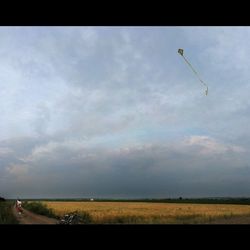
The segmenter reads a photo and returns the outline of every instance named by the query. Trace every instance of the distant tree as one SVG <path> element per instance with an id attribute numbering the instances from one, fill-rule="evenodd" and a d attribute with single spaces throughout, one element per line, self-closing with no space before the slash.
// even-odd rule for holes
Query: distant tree
<path id="1" fill-rule="evenodd" d="M 2 197 L 0 197 L 0 202 L 3 201 L 4 201 L 6 200 Z"/>
<path id="2" fill-rule="evenodd" d="M 182 200 L 182 197 L 179 197 L 179 200 Z"/>

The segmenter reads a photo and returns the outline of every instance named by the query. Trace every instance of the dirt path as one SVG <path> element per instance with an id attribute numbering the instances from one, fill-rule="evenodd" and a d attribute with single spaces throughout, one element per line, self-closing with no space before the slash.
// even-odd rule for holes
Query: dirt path
<path id="1" fill-rule="evenodd" d="M 41 215 L 35 214 L 27 210 L 23 209 L 23 212 L 20 216 L 18 213 L 15 208 L 14 206 L 13 208 L 13 212 L 15 216 L 18 220 L 20 224 L 56 224 L 59 222 L 55 219 L 46 217 Z"/>

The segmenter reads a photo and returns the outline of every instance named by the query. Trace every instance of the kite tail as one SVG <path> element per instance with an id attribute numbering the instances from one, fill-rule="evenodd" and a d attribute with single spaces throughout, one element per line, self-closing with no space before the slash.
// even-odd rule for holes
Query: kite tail
<path id="1" fill-rule="evenodd" d="M 190 67 L 192 70 L 196 75 L 199 80 L 206 88 L 205 94 L 207 95 L 208 93 L 208 87 L 202 80 L 199 75 L 188 60 L 183 56 L 185 55 L 182 55 L 182 56 L 187 63 Z"/>

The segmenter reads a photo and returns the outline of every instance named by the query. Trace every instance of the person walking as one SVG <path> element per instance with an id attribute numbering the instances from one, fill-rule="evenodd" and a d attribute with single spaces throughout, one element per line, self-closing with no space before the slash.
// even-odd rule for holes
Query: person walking
<path id="1" fill-rule="evenodd" d="M 16 204 L 16 208 L 19 214 L 20 216 L 22 212 L 22 203 L 20 199 L 17 199 Z"/>

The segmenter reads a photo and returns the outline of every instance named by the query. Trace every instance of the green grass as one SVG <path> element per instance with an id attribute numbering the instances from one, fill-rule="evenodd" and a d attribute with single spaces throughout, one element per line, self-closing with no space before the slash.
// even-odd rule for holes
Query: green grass
<path id="1" fill-rule="evenodd" d="M 18 224 L 18 222 L 14 215 L 13 216 L 12 210 L 13 202 L 9 202 L 5 201 L 6 202 L 0 202 L 0 224 Z"/>
<path id="2" fill-rule="evenodd" d="M 37 214 L 38 214 L 53 218 L 58 218 L 53 211 L 53 209 L 47 207 L 47 205 L 40 202 L 29 202 L 25 201 L 22 206 L 26 209 Z"/>
<path id="3" fill-rule="evenodd" d="M 24 203 L 23 201 L 23 207 L 28 210 L 37 214 L 43 215 L 48 217 L 53 218 L 60 219 L 60 217 L 55 214 L 53 210 L 53 209 L 47 207 L 47 205 L 41 202 L 29 202 L 25 201 Z M 91 215 L 87 212 L 79 211 L 81 212 L 76 211 L 72 212 L 76 214 L 80 217 L 81 223 L 85 224 L 89 224 L 92 223 L 93 220 Z"/>

